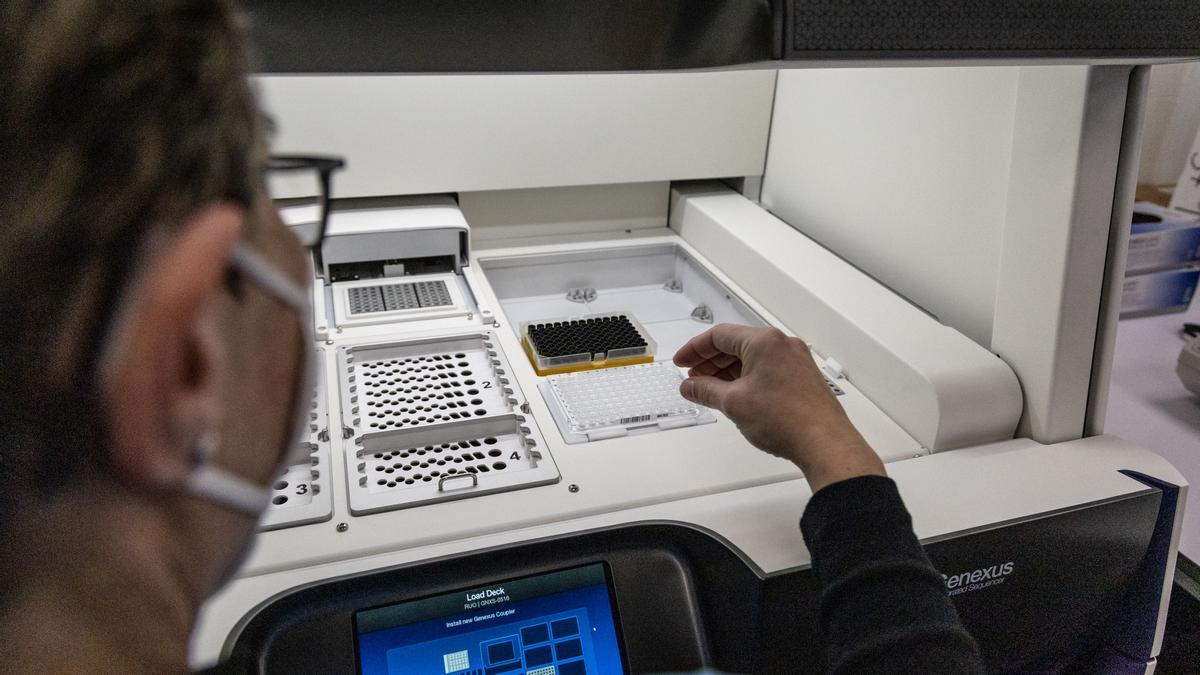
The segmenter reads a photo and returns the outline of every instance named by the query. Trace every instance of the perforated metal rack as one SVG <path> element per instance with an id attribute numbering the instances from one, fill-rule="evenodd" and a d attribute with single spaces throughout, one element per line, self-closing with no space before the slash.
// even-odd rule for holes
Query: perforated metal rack
<path id="1" fill-rule="evenodd" d="M 332 490 L 328 477 L 330 473 L 331 454 L 328 430 L 329 421 L 327 399 L 328 394 L 323 371 L 318 371 L 307 426 L 307 437 L 300 442 L 309 449 L 310 462 L 293 465 L 283 470 L 272 486 L 272 500 L 259 525 L 260 530 L 271 530 L 328 520 L 332 517 Z M 318 349 L 318 361 L 323 350 Z"/>
<path id="2" fill-rule="evenodd" d="M 448 338 L 438 338 L 339 348 L 338 355 L 342 384 L 344 421 L 357 437 L 365 433 L 418 427 L 513 413 L 517 402 L 508 375 L 508 367 L 495 346 L 494 335 L 487 333 Z"/>
<path id="3" fill-rule="evenodd" d="M 337 356 L 344 423 L 354 445 L 345 452 L 351 512 L 356 515 L 557 482 L 559 473 L 551 458 L 541 453 L 542 440 L 532 420 L 519 414 L 521 393 L 508 377 L 509 365 L 491 332 L 466 335 L 340 347 Z"/>
<path id="4" fill-rule="evenodd" d="M 359 439 L 357 451 L 347 458 L 350 475 L 357 478 L 357 485 L 351 488 L 351 511 L 360 514 L 462 498 L 557 482 L 558 472 L 536 447 L 533 432 L 519 415 L 508 415 L 461 423 L 367 435 Z"/>

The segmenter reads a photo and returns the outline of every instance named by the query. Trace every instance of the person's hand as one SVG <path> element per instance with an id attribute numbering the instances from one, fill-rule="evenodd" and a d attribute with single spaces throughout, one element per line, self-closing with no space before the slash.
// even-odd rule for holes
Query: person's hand
<path id="1" fill-rule="evenodd" d="M 675 365 L 689 368 L 689 377 L 681 384 L 680 395 L 693 402 L 720 410 L 735 423 L 747 440 L 762 450 L 792 461 L 802 470 L 814 493 L 826 485 L 860 475 L 886 475 L 882 462 L 851 423 L 819 371 L 806 343 L 777 329 L 720 324 L 691 340 L 674 355 Z"/>

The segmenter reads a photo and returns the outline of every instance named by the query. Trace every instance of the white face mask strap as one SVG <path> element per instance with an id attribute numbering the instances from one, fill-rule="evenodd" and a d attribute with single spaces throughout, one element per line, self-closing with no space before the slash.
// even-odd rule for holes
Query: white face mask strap
<path id="1" fill-rule="evenodd" d="M 318 366 L 312 346 L 312 301 L 308 290 L 283 274 L 270 262 L 245 244 L 239 242 L 232 252 L 230 261 L 232 266 L 282 303 L 293 308 L 297 315 L 306 351 L 305 361 L 302 365 L 300 388 L 296 401 L 294 438 L 285 454 L 283 467 L 306 461 L 311 451 L 306 444 L 301 442 L 308 425 L 308 414 Z"/>
<path id="2" fill-rule="evenodd" d="M 269 505 L 272 490 L 219 467 L 213 462 L 218 444 L 215 433 L 210 432 L 203 435 L 196 446 L 197 462 L 186 480 L 186 488 L 193 494 L 235 511 L 257 519 Z M 309 337 L 308 313 L 311 307 L 309 295 L 300 285 L 288 278 L 263 257 L 246 245 L 238 243 L 232 252 L 230 261 L 232 266 L 280 301 L 296 310 L 306 342 L 311 342 Z M 305 401 L 306 384 L 297 401 L 298 406 Z"/>
<path id="3" fill-rule="evenodd" d="M 218 445 L 215 432 L 207 432 L 196 445 L 197 463 L 187 477 L 185 485 L 190 493 L 227 508 L 257 518 L 269 504 L 270 490 L 212 464 Z"/>
<path id="4" fill-rule="evenodd" d="M 310 296 L 299 284 L 288 278 L 254 250 L 241 242 L 234 246 L 231 256 L 231 264 L 240 272 L 250 278 L 281 301 L 293 308 L 303 317 L 310 311 Z"/>

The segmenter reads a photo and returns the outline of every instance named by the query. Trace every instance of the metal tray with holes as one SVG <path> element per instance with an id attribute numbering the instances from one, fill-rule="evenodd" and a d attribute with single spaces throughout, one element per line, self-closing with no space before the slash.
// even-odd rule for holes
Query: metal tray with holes
<path id="1" fill-rule="evenodd" d="M 298 442 L 308 447 L 310 461 L 286 467 L 276 479 L 273 485 L 271 502 L 260 521 L 258 529 L 265 531 L 329 520 L 332 516 L 332 493 L 330 481 L 331 451 L 328 432 L 329 422 L 324 373 L 322 368 L 317 375 L 304 438 Z M 318 349 L 319 361 L 323 351 Z"/>
<path id="2" fill-rule="evenodd" d="M 343 421 L 353 436 L 427 426 L 509 414 L 517 409 L 514 386 L 510 383 L 508 364 L 496 346 L 495 336 L 489 332 L 460 336 L 342 347 L 338 351 L 338 363 L 341 382 Z"/>
<path id="3" fill-rule="evenodd" d="M 350 509 L 354 516 L 555 483 L 559 478 L 558 470 L 551 460 L 541 452 L 533 431 L 521 415 L 510 415 L 365 435 L 356 439 L 354 450 L 346 453 Z"/>
<path id="4" fill-rule="evenodd" d="M 353 448 L 346 453 L 348 484 L 351 510 L 355 515 L 556 482 L 559 474 L 551 458 L 540 451 L 544 444 L 532 419 L 521 416 L 521 392 L 509 378 L 509 364 L 492 332 L 340 347 L 337 354 L 345 436 L 352 439 Z M 438 454 L 464 442 L 473 448 L 470 455 L 483 454 L 471 465 L 460 452 L 454 466 L 423 467 L 397 455 L 405 452 Z M 499 447 L 480 449 L 491 437 Z M 507 460 L 491 456 L 498 449 Z"/>

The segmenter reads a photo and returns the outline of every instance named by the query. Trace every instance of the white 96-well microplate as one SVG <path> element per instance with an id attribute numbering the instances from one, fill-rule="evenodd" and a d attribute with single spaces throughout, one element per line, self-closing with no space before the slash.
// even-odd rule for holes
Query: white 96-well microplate
<path id="1" fill-rule="evenodd" d="M 539 387 L 565 440 L 569 443 L 578 443 L 638 433 L 696 425 L 715 421 L 715 417 L 705 408 L 684 399 L 678 392 L 683 378 L 678 368 L 666 361 L 648 364 L 612 368 L 553 376 L 545 380 Z"/>

